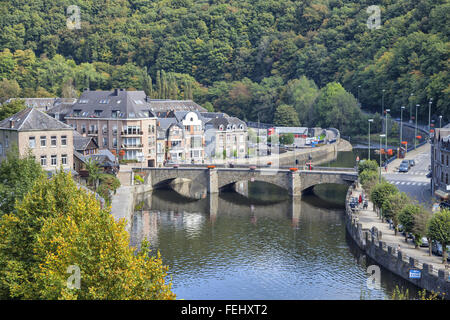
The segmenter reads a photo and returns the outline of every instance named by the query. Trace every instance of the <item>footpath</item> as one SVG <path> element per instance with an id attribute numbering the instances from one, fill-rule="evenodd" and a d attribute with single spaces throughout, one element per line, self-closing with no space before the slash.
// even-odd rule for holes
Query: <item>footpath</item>
<path id="1" fill-rule="evenodd" d="M 373 227 L 382 232 L 382 240 L 388 245 L 398 250 L 400 245 L 400 249 L 407 258 L 412 257 L 419 260 L 419 265 L 425 263 L 433 265 L 433 270 L 436 270 L 436 275 L 438 269 L 444 268 L 444 264 L 442 262 L 442 257 L 436 256 L 435 255 L 429 256 L 429 247 L 421 247 L 415 248 L 415 246 L 411 239 L 405 242 L 405 237 L 399 232 L 395 236 L 395 230 L 390 227 L 388 223 L 381 220 L 375 211 L 373 203 L 369 201 L 367 210 L 357 208 L 354 212 L 358 217 L 363 229 L 372 229 Z M 358 197 L 363 194 L 362 188 L 357 188 L 352 190 L 352 197 Z M 365 199 L 368 199 L 368 195 L 365 195 Z"/>

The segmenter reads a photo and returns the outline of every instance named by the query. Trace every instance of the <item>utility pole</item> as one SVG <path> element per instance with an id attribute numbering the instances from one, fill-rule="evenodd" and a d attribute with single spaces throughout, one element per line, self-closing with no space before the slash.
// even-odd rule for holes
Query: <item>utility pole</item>
<path id="1" fill-rule="evenodd" d="M 415 130 L 414 145 L 414 149 L 416 149 L 417 132 L 417 108 L 421 105 L 417 104 L 416 105 L 415 121 Z"/>
<path id="2" fill-rule="evenodd" d="M 369 126 L 368 129 L 369 127 L 368 143 L 368 160 L 370 160 L 370 137 L 371 139 L 370 132 L 370 123 L 373 122 L 373 119 L 368 119 Z"/>
<path id="3" fill-rule="evenodd" d="M 385 110 L 386 114 L 385 119 L 386 117 L 385 126 L 386 127 L 385 130 L 386 134 L 384 135 L 386 136 L 385 139 L 385 152 L 387 152 L 387 145 L 388 129 L 388 114 L 390 111 L 390 109 L 387 109 Z M 385 157 L 387 160 L 387 153 Z"/>
<path id="4" fill-rule="evenodd" d="M 429 128 L 428 132 L 430 133 L 431 127 L 431 107 L 433 98 L 430 98 L 429 103 L 429 117 L 428 117 L 429 123 L 428 130 Z"/>
<path id="5" fill-rule="evenodd" d="M 381 184 L 381 171 L 382 161 L 381 152 L 382 138 L 386 135 L 384 134 L 380 134 L 379 137 L 380 137 L 379 152 L 380 156 L 379 163 L 379 181 Z"/>

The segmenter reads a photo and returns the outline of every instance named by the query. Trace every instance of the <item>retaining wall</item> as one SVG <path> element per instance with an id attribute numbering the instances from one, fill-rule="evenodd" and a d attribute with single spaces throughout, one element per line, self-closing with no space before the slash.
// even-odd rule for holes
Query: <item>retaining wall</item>
<path id="1" fill-rule="evenodd" d="M 450 289 L 449 270 L 442 269 L 434 270 L 432 265 L 422 263 L 417 259 L 413 257 L 408 257 L 407 255 L 393 247 L 387 245 L 382 239 L 382 233 L 375 228 L 370 229 L 363 229 L 362 224 L 358 222 L 358 216 L 353 213 L 349 205 L 350 195 L 352 187 L 350 187 L 346 197 L 346 230 L 361 250 L 380 265 L 387 269 L 393 273 L 421 288 L 434 292 L 439 293 L 446 299 L 450 299 Z M 412 269 L 421 271 L 421 279 L 409 279 L 409 271 Z"/>

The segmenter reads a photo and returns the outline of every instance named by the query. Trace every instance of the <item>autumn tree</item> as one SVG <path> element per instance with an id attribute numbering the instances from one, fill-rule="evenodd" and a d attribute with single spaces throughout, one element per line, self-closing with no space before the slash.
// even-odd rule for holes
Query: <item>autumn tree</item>
<path id="1" fill-rule="evenodd" d="M 50 179 L 41 178 L 23 200 L 17 203 L 15 212 L 3 215 L 0 220 L 0 292 L 1 298 L 27 299 L 174 299 L 175 295 L 171 291 L 171 283 L 166 281 L 167 267 L 163 265 L 159 253 L 154 256 L 150 255 L 148 243 L 144 243 L 138 252 L 129 247 L 129 236 L 125 229 L 125 220 L 116 222 L 110 213 L 110 208 L 102 208 L 94 196 L 77 187 L 68 173 L 60 172 Z M 80 270 L 80 284 L 79 288 L 68 285 L 69 275 L 68 270 Z"/>

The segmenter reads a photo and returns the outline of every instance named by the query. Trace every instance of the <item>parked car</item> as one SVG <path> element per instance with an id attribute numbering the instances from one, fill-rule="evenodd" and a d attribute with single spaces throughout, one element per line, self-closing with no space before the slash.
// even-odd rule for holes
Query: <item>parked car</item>
<path id="1" fill-rule="evenodd" d="M 409 160 L 409 165 L 411 166 L 415 166 L 415 161 L 412 159 Z"/>
<path id="2" fill-rule="evenodd" d="M 426 237 L 422 237 L 421 240 L 420 248 L 421 247 L 429 247 L 428 239 Z"/>
<path id="3" fill-rule="evenodd" d="M 428 172 L 426 176 L 427 178 L 431 178 L 432 176 L 432 172 L 430 172 L 432 171 Z"/>
<path id="4" fill-rule="evenodd" d="M 409 170 L 409 165 L 402 163 L 399 167 L 398 172 L 408 172 Z"/>
<path id="5" fill-rule="evenodd" d="M 402 160 L 401 164 L 400 163 L 400 167 L 402 165 L 404 165 L 408 166 L 408 170 L 410 168 L 411 164 L 410 165 L 410 160 Z"/>

